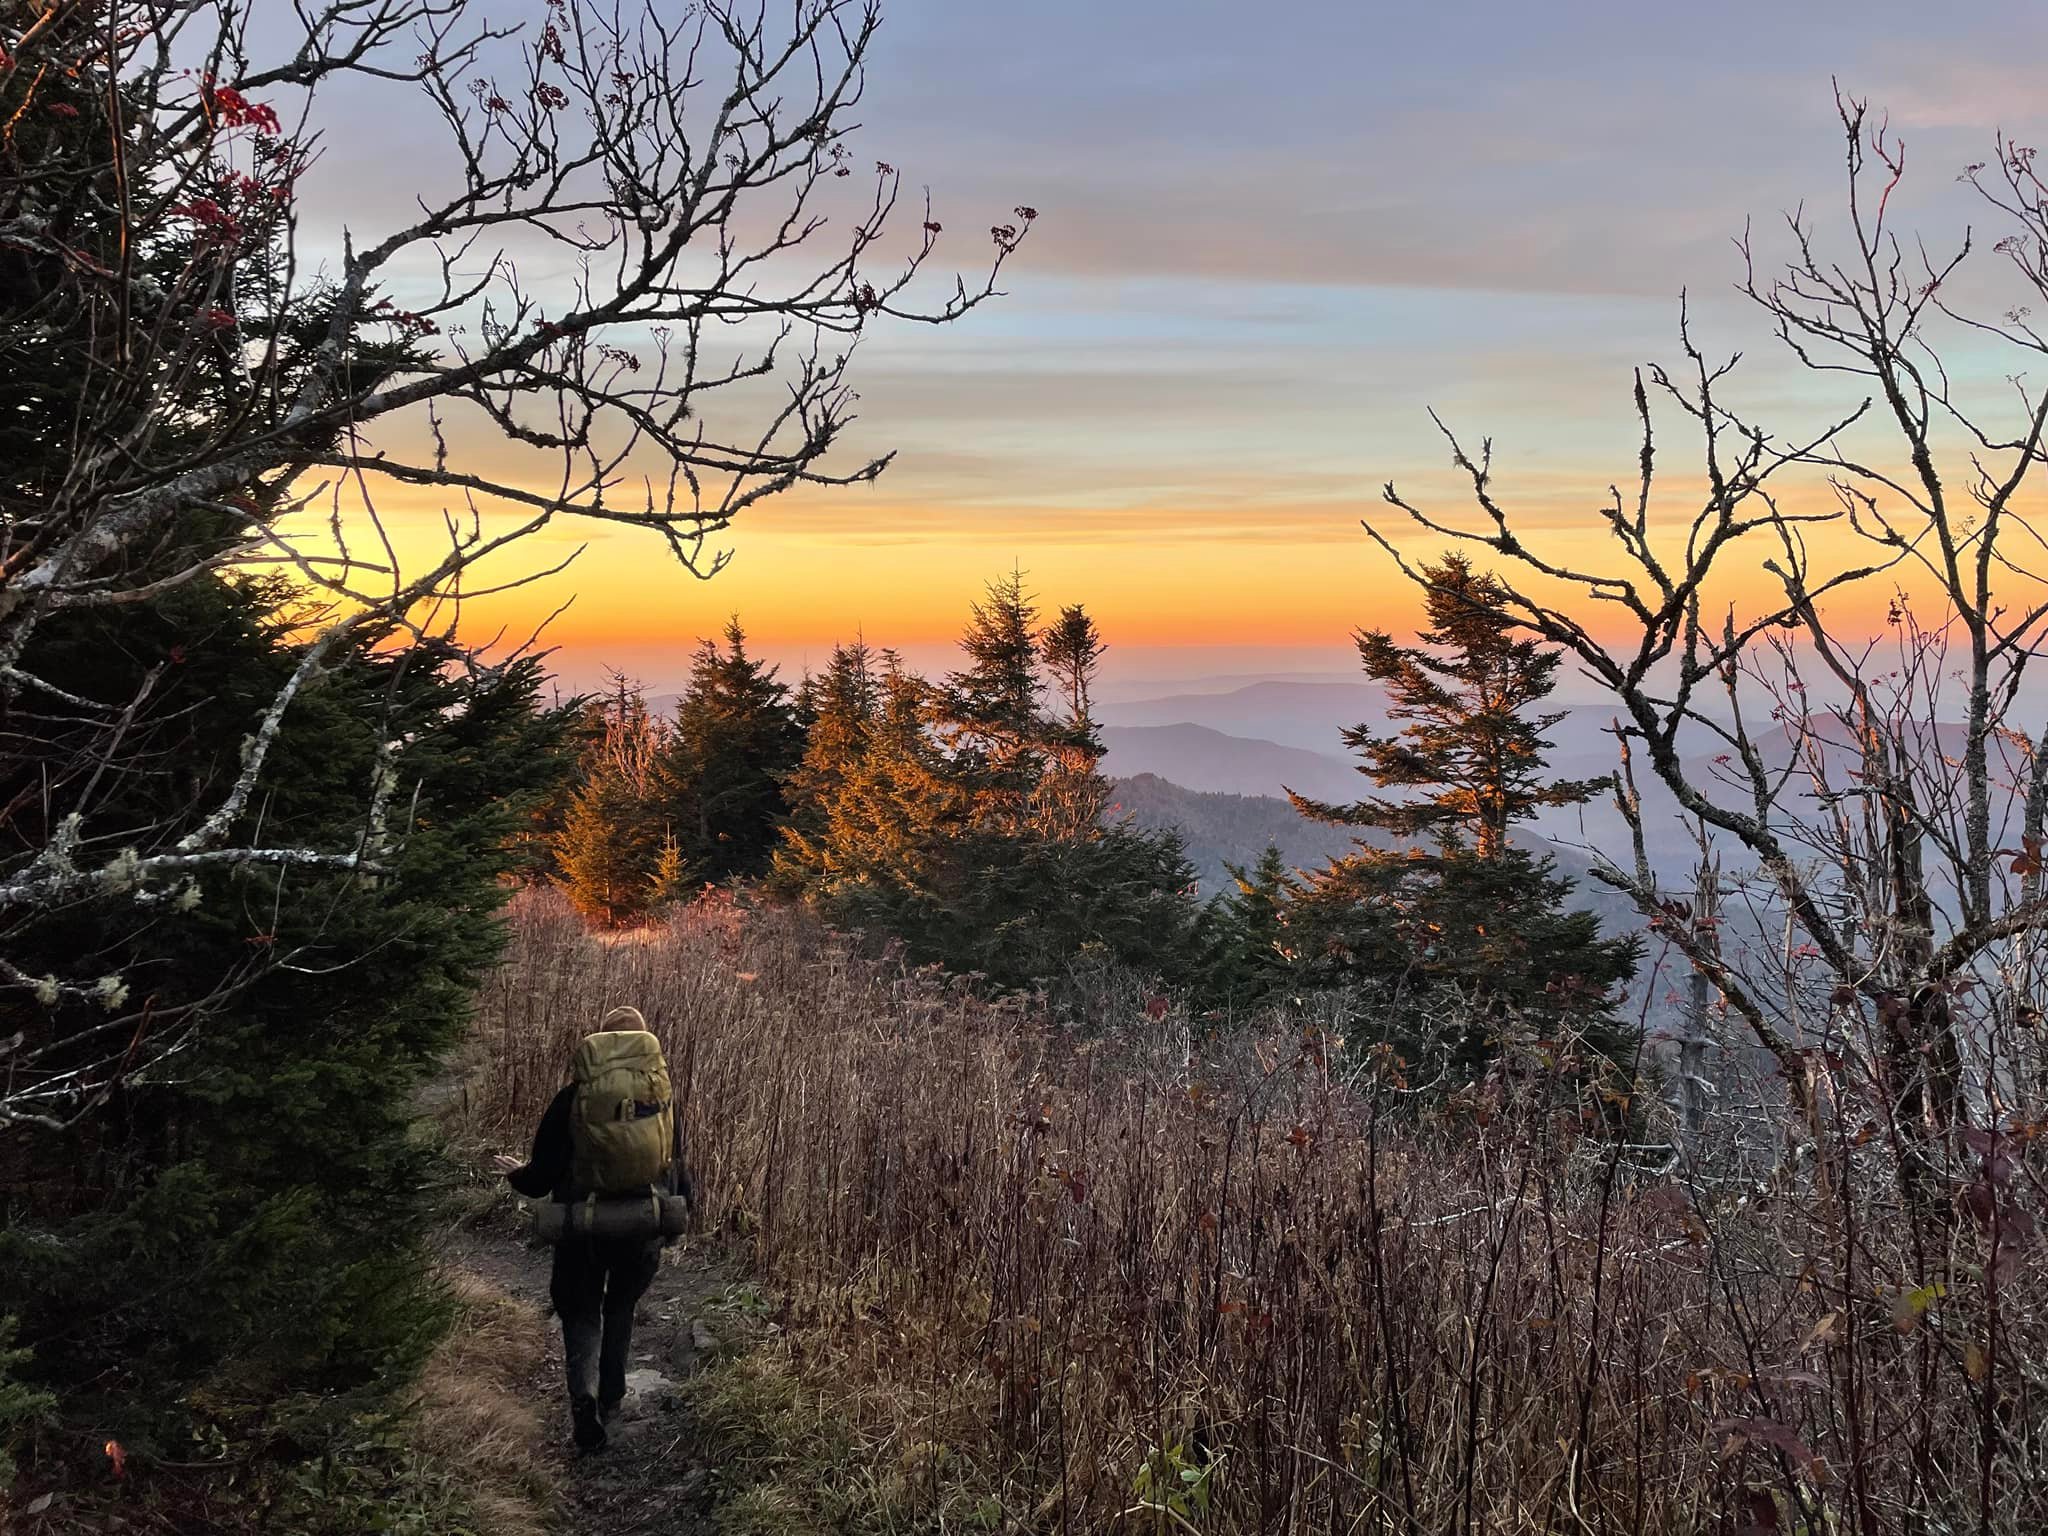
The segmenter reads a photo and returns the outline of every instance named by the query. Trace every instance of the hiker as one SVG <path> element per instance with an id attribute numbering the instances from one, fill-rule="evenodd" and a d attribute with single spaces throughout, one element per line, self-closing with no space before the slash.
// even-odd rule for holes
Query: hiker
<path id="1" fill-rule="evenodd" d="M 670 1081 L 659 1042 L 633 1007 L 615 1007 L 579 1046 L 573 1058 L 571 1081 L 558 1092 L 541 1119 L 528 1162 L 497 1158 L 515 1192 L 533 1199 L 547 1198 L 563 1209 L 539 1212 L 538 1229 L 556 1237 L 550 1291 L 562 1328 L 574 1443 L 585 1453 L 604 1448 L 608 1422 L 623 1402 L 635 1307 L 659 1268 L 665 1230 L 663 1195 L 690 1197 L 679 1159 Z"/>

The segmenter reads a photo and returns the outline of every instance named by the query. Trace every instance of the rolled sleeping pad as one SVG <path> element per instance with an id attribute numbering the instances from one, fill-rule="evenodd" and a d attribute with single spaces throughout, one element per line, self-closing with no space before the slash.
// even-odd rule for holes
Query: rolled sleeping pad
<path id="1" fill-rule="evenodd" d="M 567 1239 L 591 1237 L 628 1239 L 679 1236 L 688 1230 L 690 1203 L 682 1197 L 650 1193 L 643 1197 L 588 1197 L 576 1202 L 539 1201 L 533 1204 L 535 1234 L 543 1240 L 558 1243 Z"/>

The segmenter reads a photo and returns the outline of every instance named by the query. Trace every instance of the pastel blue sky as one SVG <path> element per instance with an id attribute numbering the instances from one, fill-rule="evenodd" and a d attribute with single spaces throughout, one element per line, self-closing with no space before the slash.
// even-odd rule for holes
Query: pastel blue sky
<path id="1" fill-rule="evenodd" d="M 1720 350 L 1750 350 L 1745 401 L 1791 428 L 1840 403 L 1786 369 L 1731 286 L 1740 269 L 1730 238 L 1754 217 L 1766 248 L 1783 211 L 1805 198 L 1827 228 L 1843 182 L 1830 79 L 1888 109 L 1912 156 L 1904 219 L 1944 241 L 1981 211 L 1954 175 L 1988 153 L 1998 126 L 2028 140 L 2048 115 L 2035 64 L 2048 44 L 2048 7 L 2032 5 L 1563 3 L 1366 4 L 1295 0 L 1258 7 L 1218 0 L 890 0 L 863 110 L 862 156 L 899 164 L 977 261 L 984 228 L 1021 202 L 1043 214 L 993 306 L 945 330 L 879 328 L 862 344 L 860 442 L 902 451 L 878 487 L 787 502 L 733 533 L 734 566 L 710 588 L 645 573 L 650 561 L 600 547 L 582 580 L 606 592 L 601 621 L 572 614 L 562 625 L 572 672 L 614 651 L 658 660 L 736 607 L 772 645 L 794 656 L 861 624 L 873 638 L 936 642 L 984 573 L 1021 561 L 1050 598 L 1087 600 L 1134 646 L 1275 646 L 1335 657 L 1350 627 L 1396 596 L 1355 526 L 1389 476 L 1427 489 L 1449 483 L 1425 407 L 1496 441 L 1503 476 L 1554 522 L 1574 520 L 1630 462 L 1629 368 L 1672 353 L 1678 292 L 1690 289 L 1698 328 Z M 331 144 L 326 169 L 352 219 L 375 207 L 413 130 L 394 112 Z"/>

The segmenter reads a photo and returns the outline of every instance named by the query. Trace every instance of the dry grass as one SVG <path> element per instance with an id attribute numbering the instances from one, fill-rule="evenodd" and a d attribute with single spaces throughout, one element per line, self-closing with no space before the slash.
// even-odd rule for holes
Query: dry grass
<path id="1" fill-rule="evenodd" d="M 1871 1183 L 1855 1107 L 1797 1175 L 1759 1198 L 1721 1203 L 1629 1165 L 1536 1091 L 1422 1119 L 1403 1107 L 1388 1073 L 1312 1029 L 1199 1050 L 1168 1027 L 1089 1039 L 946 978 L 870 961 L 796 915 L 705 904 L 632 945 L 598 943 L 545 897 L 515 909 L 516 948 L 481 1000 L 482 1077 L 467 1106 L 470 1135 L 514 1145 L 554 1091 L 574 1040 L 612 1003 L 633 1002 L 665 1038 L 708 1219 L 746 1242 L 759 1275 L 786 1297 L 775 1348 L 726 1374 L 706 1415 L 756 1467 L 752 1528 L 1675 1533 L 1762 1530 L 2029 1533 L 2048 1528 L 2048 1275 L 2039 1244 L 2012 1241 L 2039 1205 L 2038 1145 L 2009 1148 L 2020 1170 L 1998 1188 L 2007 1239 L 1951 1213 L 1908 1219 Z M 867 1488 L 852 1506 L 818 1502 L 835 1466 Z"/>
<path id="2" fill-rule="evenodd" d="M 441 1276 L 457 1309 L 454 1325 L 429 1361 L 420 1380 L 412 1430 L 414 1443 L 434 1472 L 472 1512 L 476 1529 L 498 1536 L 544 1536 L 552 1502 L 552 1482 L 546 1472 L 543 1414 L 530 1388 L 546 1358 L 544 1323 L 534 1308 L 468 1270 L 450 1267 Z"/>
<path id="3" fill-rule="evenodd" d="M 738 1287 L 716 1319 L 721 1338 L 748 1337 L 748 1344 L 690 1380 L 685 1388 L 698 1454 L 719 1470 L 718 1527 L 727 1536 L 802 1536 L 806 1533 L 876 1536 L 912 1530 L 991 1532 L 1015 1528 L 1011 1507 L 1029 1507 L 1023 1484 L 1014 1479 L 1004 1487 L 1002 1459 L 961 1453 L 980 1439 L 981 1418 L 962 1409 L 976 1392 L 933 1391 L 929 1383 L 893 1370 L 874 1330 L 813 1324 L 790 1330 L 762 1320 L 763 1293 L 751 1285 Z"/>

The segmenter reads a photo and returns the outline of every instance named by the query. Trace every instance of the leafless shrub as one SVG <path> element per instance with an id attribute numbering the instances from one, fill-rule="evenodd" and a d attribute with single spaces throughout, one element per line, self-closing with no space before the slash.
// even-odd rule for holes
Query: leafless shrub
<path id="1" fill-rule="evenodd" d="M 1891 196 L 1905 174 L 1905 146 L 1857 100 L 1836 97 L 1846 148 L 1846 220 L 1830 242 L 1803 208 L 1789 217 L 1784 264 L 1771 272 L 1743 234 L 1744 290 L 1813 378 L 1867 392 L 1806 431 L 1775 430 L 1730 403 L 1738 357 L 1710 358 L 1681 314 L 1682 366 L 1638 373 L 1633 394 L 1641 445 L 1631 482 L 1609 488 L 1598 552 L 1569 559 L 1522 523 L 1495 474 L 1490 440 L 1475 450 L 1438 422 L 1473 506 L 1453 517 L 1386 485 L 1390 517 L 1367 530 L 1415 582 L 1429 579 L 1394 543 L 1402 524 L 1490 553 L 1502 569 L 1509 605 L 1531 632 L 1557 644 L 1612 698 L 1622 753 L 1619 804 L 1635 846 L 1597 850 L 1596 876 L 1622 891 L 1713 987 L 1716 1006 L 1777 1063 L 1792 1154 L 1831 1160 L 1835 1182 L 1880 1178 L 1900 1188 L 1936 1248 L 1952 1206 L 2048 1115 L 2041 1004 L 2048 754 L 2025 718 L 2022 686 L 2048 623 L 2040 534 L 2027 514 L 2048 427 L 2048 392 L 2021 374 L 1987 399 L 1950 374 L 1941 350 L 1960 341 L 2004 343 L 2019 369 L 2048 346 L 2021 309 L 1987 322 L 1952 301 L 1971 238 L 1940 255 L 1899 233 Z M 2030 151 L 2001 141 L 1997 168 L 1967 171 L 2012 230 L 2001 242 L 2029 298 L 2048 291 L 2048 197 Z M 1696 831 L 1708 876 L 1674 890 L 1645 847 L 1645 808 L 1655 801 Z M 1698 474 L 1674 488 L 1658 417 L 1677 421 L 1699 456 Z M 1872 591 L 1891 598 L 1889 622 L 1868 636 L 1840 616 L 1839 604 Z M 1739 590 L 1759 570 L 1774 589 L 1758 604 Z M 1833 1140 L 1838 1115 L 1855 1139 Z"/>

